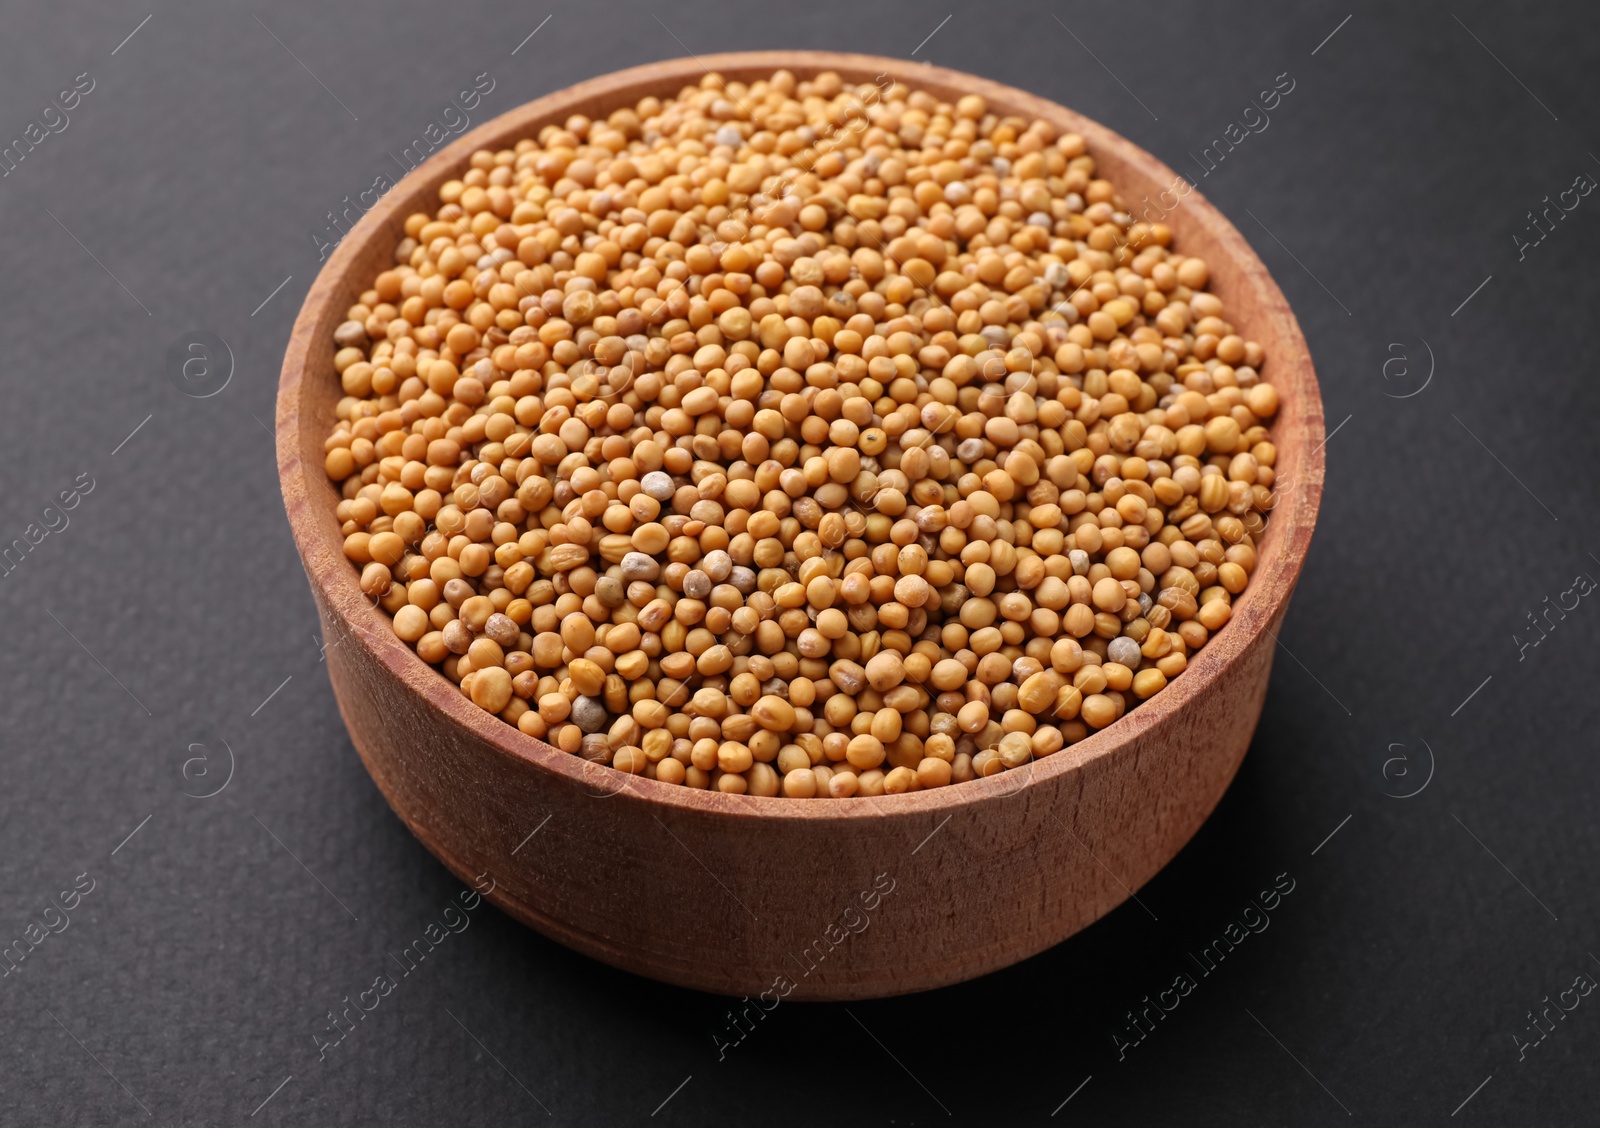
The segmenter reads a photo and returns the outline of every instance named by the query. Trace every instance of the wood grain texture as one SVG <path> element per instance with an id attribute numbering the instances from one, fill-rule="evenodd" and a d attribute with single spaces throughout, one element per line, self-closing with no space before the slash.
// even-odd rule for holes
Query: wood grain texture
<path id="1" fill-rule="evenodd" d="M 1260 549 L 1260 564 L 1229 623 L 1167 688 L 1105 730 L 1022 769 L 966 784 L 894 797 L 796 801 L 694 791 L 634 777 L 566 755 L 481 711 L 393 634 L 388 617 L 365 600 L 343 551 L 322 452 L 340 390 L 333 368 L 333 331 L 361 292 L 391 260 L 407 214 L 436 207 L 438 190 L 479 148 L 506 146 L 576 112 L 594 116 L 699 82 L 708 67 L 730 79 L 750 80 L 784 66 L 802 77 L 830 68 L 852 84 L 889 76 L 948 100 L 975 91 L 997 112 L 1041 117 L 1084 136 L 1101 170 L 1130 202 L 1172 187 L 1177 174 L 1128 141 L 1071 111 L 1015 89 L 957 72 L 879 57 L 813 52 L 759 52 L 660 62 L 595 79 L 514 109 L 438 151 L 383 198 L 336 248 L 308 293 L 286 349 L 277 408 L 277 454 L 287 514 L 327 633 L 329 676 L 355 746 L 390 805 L 430 851 L 464 881 L 488 874 L 497 906 L 558 942 L 631 972 L 716 993 L 801 999 L 852 999 L 893 995 L 958 982 L 1008 965 L 1059 942 L 1119 905 L 1173 857 L 1215 807 L 1245 754 L 1262 706 L 1279 629 L 1311 538 L 1323 483 L 1323 416 L 1314 370 L 1298 324 L 1265 268 L 1232 225 L 1193 190 L 1168 218 L 1178 249 L 1209 261 L 1212 283 L 1242 335 L 1261 341 L 1282 408 L 1272 430 L 1279 452 L 1278 501 Z"/>

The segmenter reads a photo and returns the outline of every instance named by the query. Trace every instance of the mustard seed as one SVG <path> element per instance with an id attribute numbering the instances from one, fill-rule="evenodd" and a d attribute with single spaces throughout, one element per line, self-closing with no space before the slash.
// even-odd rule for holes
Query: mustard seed
<path id="1" fill-rule="evenodd" d="M 512 697 L 512 677 L 501 667 L 475 670 L 472 677 L 471 697 L 475 704 L 489 713 L 498 713 L 505 709 Z"/>
<path id="2" fill-rule="evenodd" d="M 995 113 L 975 94 L 949 104 L 901 85 L 853 87 L 831 72 L 803 80 L 783 71 L 729 98 L 719 77 L 596 120 L 576 116 L 504 151 L 476 153 L 431 213 L 416 213 L 372 297 L 333 332 L 340 398 L 324 453 L 347 558 L 399 637 L 480 707 L 564 752 L 666 784 L 755 796 L 830 799 L 901 794 L 1015 770 L 1106 727 L 1182 673 L 1246 595 L 1276 483 L 1277 453 L 1266 427 L 1281 407 L 1260 346 L 1232 323 L 1205 261 L 1175 251 L 1169 231 L 1136 224 L 1078 135 Z"/>

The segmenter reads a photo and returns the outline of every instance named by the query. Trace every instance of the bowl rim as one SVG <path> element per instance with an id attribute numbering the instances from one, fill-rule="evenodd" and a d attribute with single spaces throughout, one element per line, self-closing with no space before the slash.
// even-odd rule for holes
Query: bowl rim
<path id="1" fill-rule="evenodd" d="M 885 75 L 914 89 L 933 84 L 959 87 L 1021 114 L 1043 117 L 1084 137 L 1091 155 L 1111 154 L 1163 184 L 1185 179 L 1132 141 L 1069 108 L 1011 86 L 955 70 L 881 56 L 820 51 L 752 51 L 668 59 L 597 76 L 504 111 L 433 153 L 404 176 L 353 227 L 324 262 L 298 313 L 285 349 L 276 413 L 276 448 L 282 492 L 296 546 L 311 586 L 345 629 L 408 691 L 422 696 L 448 723 L 475 736 L 502 755 L 605 799 L 626 794 L 650 804 L 712 816 L 837 820 L 940 814 L 1029 792 L 1114 754 L 1154 727 L 1171 722 L 1265 631 L 1287 602 L 1304 563 L 1320 502 L 1324 473 L 1322 402 L 1310 354 L 1297 320 L 1278 286 L 1243 236 L 1192 184 L 1183 201 L 1181 227 L 1204 229 L 1234 266 L 1261 321 L 1273 321 L 1289 351 L 1277 348 L 1270 358 L 1274 386 L 1293 386 L 1299 421 L 1298 475 L 1272 510 L 1267 532 L 1276 550 L 1263 556 L 1228 624 L 1210 640 L 1179 677 L 1108 727 L 1027 766 L 965 783 L 897 795 L 809 802 L 698 790 L 635 776 L 565 753 L 475 706 L 456 686 L 394 635 L 389 619 L 362 594 L 332 516 L 323 466 L 302 460 L 301 393 L 311 380 L 329 377 L 309 364 L 319 344 L 314 331 L 329 302 L 348 303 L 351 270 L 399 217 L 460 171 L 477 149 L 503 147 L 583 108 L 628 106 L 647 93 L 673 94 L 713 73 L 737 82 L 782 68 L 806 76 L 831 69 L 854 83 Z"/>

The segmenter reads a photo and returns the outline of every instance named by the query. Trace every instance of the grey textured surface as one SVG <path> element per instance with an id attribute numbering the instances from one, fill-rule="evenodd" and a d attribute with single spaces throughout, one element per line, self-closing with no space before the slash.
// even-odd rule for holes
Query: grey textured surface
<path id="1" fill-rule="evenodd" d="M 82 873 L 95 886 L 0 986 L 0 1122 L 22 1124 L 619 1124 L 941 1123 L 1266 1124 L 1446 1122 L 1558 1124 L 1581 1122 L 1593 1106 L 1600 999 L 1558 994 L 1582 973 L 1599 977 L 1593 608 L 1584 597 L 1534 648 L 1525 618 L 1600 569 L 1592 464 L 1600 196 L 1584 197 L 1530 250 L 1529 216 L 1584 174 L 1597 177 L 1594 10 L 1487 6 L 1050 8 L 1001 3 L 952 9 L 831 3 L 626 9 L 561 1 L 555 8 L 406 3 L 383 6 L 176 4 L 142 7 L 80 3 L 9 5 L 0 53 L 0 134 L 11 140 L 81 73 L 95 87 L 0 184 L 0 291 L 8 327 L 0 431 L 0 540 L 9 544 L 85 473 L 95 484 L 0 584 L 7 641 L 0 662 L 0 935 L 14 940 Z M 780 47 L 852 49 L 926 59 L 1034 90 L 1108 124 L 1191 176 L 1254 243 L 1292 300 L 1318 362 L 1331 436 L 1324 510 L 1252 753 L 1221 809 L 1170 868 L 1104 922 L 1020 967 L 931 995 L 844 1007 L 784 1004 L 726 1052 L 728 1002 L 637 980 L 568 953 L 484 907 L 408 976 L 392 962 L 461 889 L 386 809 L 347 742 L 320 661 L 318 625 L 278 499 L 270 427 L 281 346 L 315 269 L 323 213 L 366 186 L 474 74 L 493 74 L 488 116 L 587 76 L 687 52 Z M 231 382 L 211 398 L 190 398 L 174 383 L 168 347 L 192 330 L 218 334 L 236 358 Z M 1191 159 L 1283 73 L 1294 92 L 1209 176 Z M 1191 961 L 1283 873 L 1294 889 L 1210 976 Z M 1184 970 L 1198 986 L 1120 1061 L 1111 1036 Z M 321 1060 L 329 1016 L 387 972 L 398 984 Z M 1530 1019 L 1549 1006 L 1551 1031 L 1532 1049 Z"/>

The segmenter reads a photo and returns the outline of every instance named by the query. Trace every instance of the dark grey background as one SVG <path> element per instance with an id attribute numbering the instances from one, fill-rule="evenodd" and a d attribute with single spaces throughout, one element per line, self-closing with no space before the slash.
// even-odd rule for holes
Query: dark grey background
<path id="1" fill-rule="evenodd" d="M 1447 1123 L 1575 1124 L 1594 1106 L 1600 996 L 1588 998 L 1519 1062 L 1531 1010 L 1600 965 L 1600 900 L 1595 891 L 1595 601 L 1586 599 L 1519 660 L 1518 624 L 1600 565 L 1592 521 L 1600 195 L 1588 197 L 1520 262 L 1513 236 L 1581 172 L 1600 177 L 1594 9 L 1463 4 L 1069 6 L 681 5 L 623 10 L 594 4 L 158 5 L 145 4 L 8 4 L 0 50 L 0 135 L 9 140 L 79 73 L 96 89 L 0 187 L 0 294 L 7 324 L 0 436 L 0 541 L 8 543 L 83 472 L 96 486 L 0 587 L 6 629 L 0 714 L 0 937 L 11 939 L 81 872 L 97 883 L 69 924 L 0 983 L 0 1121 L 10 1124 L 626 1124 L 878 1124 L 1186 1124 Z M 1164 873 L 1102 923 L 1021 966 L 942 992 L 849 1007 L 785 1004 L 719 1061 L 726 1001 L 636 979 L 567 952 L 485 907 L 320 1063 L 313 1043 L 328 1010 L 367 986 L 460 889 L 388 811 L 348 743 L 320 663 L 320 630 L 280 505 L 270 427 L 282 344 L 318 264 L 311 235 L 343 195 L 360 191 L 473 74 L 495 76 L 480 119 L 588 76 L 689 52 L 781 47 L 859 49 L 958 67 L 1062 101 L 1118 130 L 1180 170 L 1281 73 L 1296 82 L 1267 127 L 1199 183 L 1271 265 L 1305 328 L 1320 374 L 1331 437 L 1323 512 L 1251 755 L 1217 813 Z M 1278 873 L 1297 883 L 1271 920 L 1120 1062 L 1110 1040 L 1140 997 L 1164 987 Z M 220 395 L 189 399 L 169 380 L 168 346 L 193 329 L 223 336 L 238 368 Z M 237 772 L 221 795 L 189 798 L 223 774 L 185 781 L 190 742 L 233 749 Z"/>

